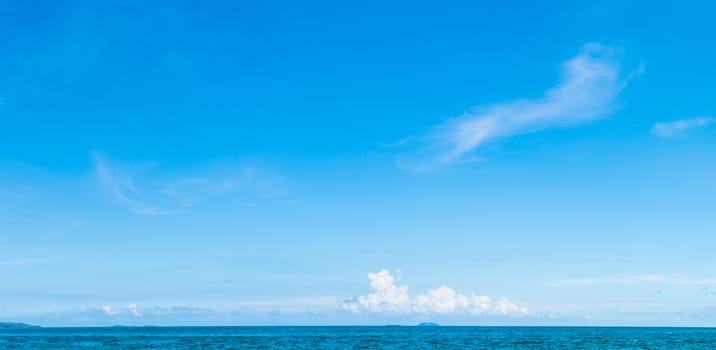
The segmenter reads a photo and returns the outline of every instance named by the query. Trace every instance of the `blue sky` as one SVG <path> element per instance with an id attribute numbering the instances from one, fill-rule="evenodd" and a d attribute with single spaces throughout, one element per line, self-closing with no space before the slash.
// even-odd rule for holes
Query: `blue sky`
<path id="1" fill-rule="evenodd" d="M 158 324 L 408 324 L 429 320 L 447 324 L 519 324 L 713 325 L 716 308 L 716 219 L 712 205 L 716 199 L 716 52 L 713 2 L 561 1 L 525 2 L 243 1 L 192 2 L 172 1 L 2 1 L 0 11 L 0 320 L 56 325 Z"/>

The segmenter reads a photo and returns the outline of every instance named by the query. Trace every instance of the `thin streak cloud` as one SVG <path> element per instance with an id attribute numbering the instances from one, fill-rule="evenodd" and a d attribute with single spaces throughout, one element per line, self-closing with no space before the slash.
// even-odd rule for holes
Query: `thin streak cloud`
<path id="1" fill-rule="evenodd" d="M 698 117 L 681 119 L 672 121 L 655 123 L 652 128 L 652 132 L 656 135 L 663 138 L 671 138 L 687 132 L 688 130 L 710 126 L 714 121 L 713 117 L 699 116 Z"/>
<path id="2" fill-rule="evenodd" d="M 63 260 L 63 257 L 52 257 L 50 258 L 28 259 L 6 260 L 0 262 L 0 267 L 14 267 L 33 264 L 44 263 L 54 263 Z"/>
<path id="3" fill-rule="evenodd" d="M 647 283 L 658 283 L 676 285 L 707 285 L 716 283 L 716 278 L 697 278 L 679 274 L 620 274 L 598 277 L 559 279 L 548 280 L 541 283 L 544 285 L 554 287 L 579 286 L 606 285 L 633 285 Z"/>

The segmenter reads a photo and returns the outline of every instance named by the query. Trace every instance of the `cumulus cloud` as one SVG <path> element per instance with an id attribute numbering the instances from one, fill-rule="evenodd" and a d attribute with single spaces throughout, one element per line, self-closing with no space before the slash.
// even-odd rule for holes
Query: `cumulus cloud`
<path id="1" fill-rule="evenodd" d="M 366 310 L 371 311 L 406 312 L 410 310 L 410 298 L 408 294 L 408 286 L 399 286 L 395 285 L 395 279 L 387 270 L 383 269 L 376 273 L 369 273 L 368 277 L 370 281 L 370 285 L 373 292 L 367 295 L 357 298 L 356 303 Z M 357 311 L 354 307 L 352 310 Z"/>
<path id="2" fill-rule="evenodd" d="M 477 315 L 487 313 L 491 311 L 491 298 L 487 296 L 481 296 L 475 295 L 467 296 L 457 293 L 452 289 L 446 286 L 441 287 L 429 290 L 424 294 L 418 295 L 414 298 L 413 309 L 416 312 L 426 314 L 440 314 L 467 313 L 473 315 Z"/>
<path id="3" fill-rule="evenodd" d="M 525 315 L 529 312 L 526 308 L 520 307 L 512 303 L 504 296 L 498 300 L 495 307 L 498 312 L 503 315 L 509 315 L 516 314 Z"/>
<path id="4" fill-rule="evenodd" d="M 395 280 L 388 270 L 382 268 L 379 272 L 367 274 L 372 292 L 367 295 L 341 301 L 341 308 L 357 313 L 365 312 L 410 314 L 409 313 L 432 315 L 437 314 L 501 315 L 506 316 L 524 316 L 529 313 L 528 309 L 511 303 L 503 296 L 497 303 L 493 303 L 490 297 L 473 294 L 469 296 L 458 293 L 450 287 L 444 286 L 429 290 L 412 298 L 408 291 L 409 285 L 396 285 Z"/>
<path id="5" fill-rule="evenodd" d="M 421 138 L 413 148 L 400 153 L 397 158 L 398 164 L 408 169 L 428 171 L 445 164 L 468 162 L 478 159 L 468 156 L 471 152 L 490 141 L 515 135 L 535 132 L 546 128 L 574 126 L 605 117 L 611 114 L 615 108 L 617 97 L 632 77 L 644 71 L 643 66 L 625 76 L 621 73 L 621 54 L 620 50 L 595 43 L 591 43 L 584 46 L 578 55 L 562 64 L 561 82 L 544 93 L 543 97 L 535 99 L 520 99 L 505 103 L 477 107 L 462 115 L 448 120 L 425 137 Z"/>
<path id="6" fill-rule="evenodd" d="M 698 116 L 698 117 L 675 120 L 674 121 L 660 122 L 655 123 L 652 128 L 652 132 L 657 136 L 667 138 L 673 137 L 683 133 L 691 129 L 705 127 L 713 124 L 715 118 L 703 116 Z"/>

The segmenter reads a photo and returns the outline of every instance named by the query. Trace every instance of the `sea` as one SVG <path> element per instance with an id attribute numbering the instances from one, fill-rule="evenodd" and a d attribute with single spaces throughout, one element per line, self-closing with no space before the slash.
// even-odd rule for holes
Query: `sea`
<path id="1" fill-rule="evenodd" d="M 716 328 L 641 328 L 618 327 L 456 327 L 450 326 L 428 327 L 398 326 L 372 327 L 305 326 L 297 327 L 284 326 L 280 327 L 261 326 L 257 327 L 133 327 L 51 328 L 0 330 L 0 349 L 50 349 L 54 350 L 71 349 L 716 349 Z"/>

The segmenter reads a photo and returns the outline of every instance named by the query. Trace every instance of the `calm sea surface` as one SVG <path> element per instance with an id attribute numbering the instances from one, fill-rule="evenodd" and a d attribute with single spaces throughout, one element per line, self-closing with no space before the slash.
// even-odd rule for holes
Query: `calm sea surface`
<path id="1" fill-rule="evenodd" d="M 140 328 L 51 328 L 20 330 L 0 330 L 0 349 L 233 349 L 468 349 L 716 349 L 716 329 L 706 328 L 652 328 L 566 327 L 144 327 Z"/>

